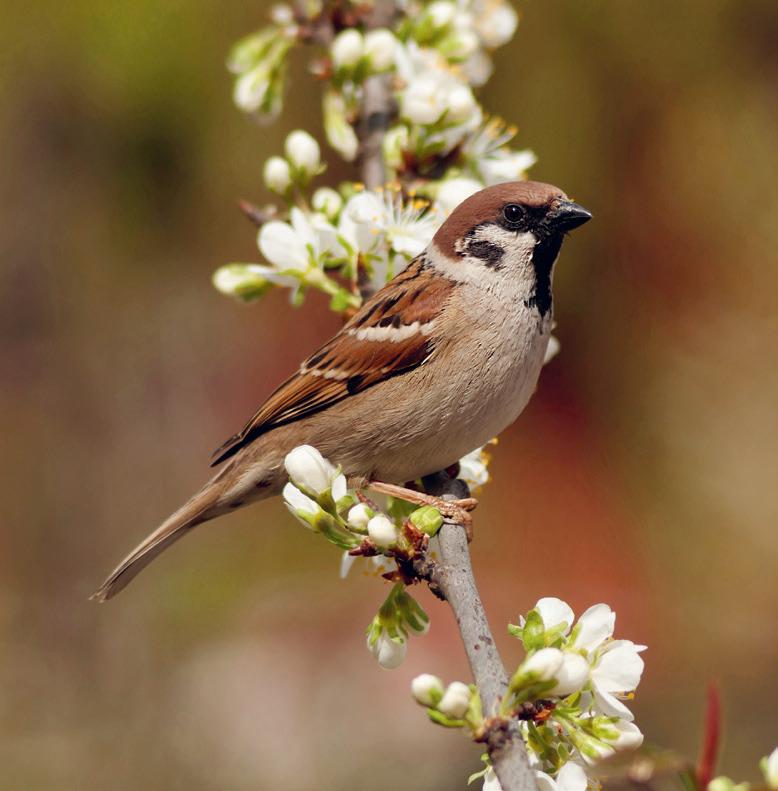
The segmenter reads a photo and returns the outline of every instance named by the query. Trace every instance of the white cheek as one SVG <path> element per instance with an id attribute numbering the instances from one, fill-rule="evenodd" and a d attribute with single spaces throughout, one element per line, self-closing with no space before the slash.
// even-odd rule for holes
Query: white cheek
<path id="1" fill-rule="evenodd" d="M 475 235 L 476 240 L 490 242 L 502 248 L 504 252 L 498 268 L 488 266 L 483 260 L 472 256 L 458 257 L 454 260 L 443 254 L 435 244 L 431 244 L 428 250 L 429 261 L 435 268 L 453 280 L 463 283 L 470 283 L 494 292 L 510 292 L 510 297 L 531 289 L 534 283 L 534 271 L 532 265 L 532 254 L 538 240 L 530 231 L 518 234 L 496 226 L 487 226 L 478 230 Z"/>

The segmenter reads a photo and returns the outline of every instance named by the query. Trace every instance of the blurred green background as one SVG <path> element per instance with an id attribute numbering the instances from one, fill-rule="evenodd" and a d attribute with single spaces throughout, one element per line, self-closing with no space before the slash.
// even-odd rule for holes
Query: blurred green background
<path id="1" fill-rule="evenodd" d="M 209 452 L 240 425 L 265 395 L 338 325 L 320 299 L 295 312 L 280 291 L 247 308 L 218 295 L 208 282 L 213 268 L 229 260 L 257 260 L 253 230 L 235 208 L 239 196 L 262 201 L 261 165 L 294 126 L 319 129 L 318 97 L 298 58 L 282 122 L 262 130 L 232 107 L 224 58 L 231 43 L 264 22 L 262 2 L 6 2 L 0 7 L 0 394 L 2 541 L 0 556 L 0 789 L 440 789 L 462 788 L 480 753 L 460 734 L 433 728 L 408 696 L 409 680 L 423 670 L 468 679 L 457 632 L 445 606 L 424 598 L 434 623 L 430 636 L 412 641 L 407 663 L 393 673 L 382 672 L 364 649 L 363 629 L 387 591 L 377 579 L 337 579 L 338 552 L 294 523 L 276 500 L 204 527 L 152 566 L 119 598 L 102 607 L 85 600 L 113 563 L 206 479 Z M 596 220 L 569 241 L 556 276 L 556 310 L 563 353 L 544 371 L 536 399 L 494 450 L 493 481 L 482 495 L 472 553 L 484 598 L 507 661 L 521 656 L 503 627 L 543 595 L 561 595 L 578 610 L 604 600 L 618 611 L 617 634 L 648 644 L 647 669 L 633 708 L 648 740 L 696 755 L 706 682 L 719 679 L 725 704 L 724 770 L 738 779 L 757 779 L 756 761 L 778 743 L 778 550 L 777 291 L 778 283 L 778 4 L 773 0 L 549 0 L 524 4 L 517 38 L 497 55 L 497 72 L 481 95 L 486 106 L 521 125 L 518 142 L 538 152 L 534 178 L 556 183 L 593 211 Z"/>

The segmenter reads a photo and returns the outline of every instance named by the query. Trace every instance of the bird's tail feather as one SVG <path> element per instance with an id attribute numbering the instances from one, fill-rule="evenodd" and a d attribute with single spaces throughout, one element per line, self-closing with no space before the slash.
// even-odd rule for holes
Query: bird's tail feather
<path id="1" fill-rule="evenodd" d="M 90 598 L 99 602 L 107 601 L 120 591 L 142 570 L 155 558 L 168 547 L 195 527 L 223 513 L 225 509 L 216 505 L 222 489 L 216 482 L 217 475 L 185 504 L 136 547 L 114 570 L 105 581 Z"/>

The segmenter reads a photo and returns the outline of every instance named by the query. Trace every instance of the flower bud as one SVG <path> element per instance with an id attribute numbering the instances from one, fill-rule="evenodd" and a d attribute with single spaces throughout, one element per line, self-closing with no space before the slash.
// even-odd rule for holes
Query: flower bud
<path id="1" fill-rule="evenodd" d="M 295 130 L 288 135 L 285 142 L 285 152 L 291 163 L 300 170 L 309 175 L 315 174 L 321 165 L 319 143 L 308 132 L 301 130 Z"/>
<path id="2" fill-rule="evenodd" d="M 558 683 L 548 693 L 563 697 L 579 691 L 588 680 L 590 668 L 588 662 L 580 654 L 568 652 L 564 654 L 562 664 L 554 675 Z"/>
<path id="3" fill-rule="evenodd" d="M 559 649 L 553 648 L 542 648 L 529 656 L 521 665 L 519 671 L 522 675 L 530 676 L 536 681 L 546 681 L 554 679 L 564 660 L 564 655 Z"/>
<path id="4" fill-rule="evenodd" d="M 447 105 L 448 110 L 447 119 L 455 123 L 463 122 L 469 119 L 477 109 L 474 97 L 470 88 L 463 85 L 455 87 L 449 94 Z"/>
<path id="5" fill-rule="evenodd" d="M 284 26 L 291 25 L 294 21 L 294 13 L 291 7 L 284 3 L 279 3 L 271 7 L 270 14 L 271 21 L 280 26 Z"/>
<path id="6" fill-rule="evenodd" d="M 378 72 L 384 71 L 388 69 L 393 65 L 397 42 L 392 32 L 387 29 L 376 29 L 367 33 L 364 39 L 364 49 L 365 55 L 369 58 L 372 69 Z"/>
<path id="7" fill-rule="evenodd" d="M 320 495 L 329 490 L 331 484 L 336 475 L 336 470 L 316 449 L 308 445 L 303 445 L 295 448 L 285 457 L 285 467 L 292 481 L 303 490 L 316 495 Z"/>
<path id="8" fill-rule="evenodd" d="M 371 644 L 370 636 L 368 639 L 368 647 L 376 658 L 380 666 L 386 669 L 395 669 L 402 663 L 407 653 L 407 641 L 399 636 L 392 638 L 383 630 Z"/>
<path id="9" fill-rule="evenodd" d="M 411 691 L 415 700 L 422 705 L 434 708 L 444 695 L 444 688 L 441 679 L 431 674 L 421 674 L 413 679 L 411 686 Z"/>
<path id="10" fill-rule="evenodd" d="M 363 503 L 358 503 L 348 511 L 347 520 L 348 525 L 353 529 L 360 532 L 365 532 L 374 513 Z"/>
<path id="11" fill-rule="evenodd" d="M 364 53 L 364 42 L 362 34 L 353 28 L 344 30 L 337 35 L 332 44 L 330 52 L 334 65 L 336 69 L 353 67 L 360 59 Z"/>
<path id="12" fill-rule="evenodd" d="M 465 684 L 461 682 L 452 682 L 446 689 L 444 694 L 437 706 L 438 711 L 453 719 L 459 719 L 463 718 L 469 707 L 472 693 L 469 687 Z"/>
<path id="13" fill-rule="evenodd" d="M 518 25 L 519 19 L 516 11 L 509 2 L 504 0 L 500 2 L 494 2 L 486 6 L 486 13 L 479 15 L 476 19 L 476 29 L 485 46 L 489 48 L 499 47 L 510 41 L 514 34 Z"/>
<path id="14" fill-rule="evenodd" d="M 340 92 L 329 90 L 325 93 L 323 104 L 324 127 L 328 142 L 347 162 L 356 159 L 359 147 L 359 142 L 355 131 L 347 119 L 345 102 Z"/>
<path id="15" fill-rule="evenodd" d="M 286 160 L 278 156 L 274 156 L 265 161 L 263 171 L 263 175 L 266 186 L 273 191 L 281 194 L 285 193 L 291 183 L 291 176 L 289 164 Z"/>
<path id="16" fill-rule="evenodd" d="M 610 742 L 616 750 L 629 750 L 636 749 L 642 745 L 644 738 L 642 733 L 634 723 L 620 720 L 612 725 L 618 732 L 618 737 Z"/>
<path id="17" fill-rule="evenodd" d="M 409 137 L 408 128 L 404 125 L 398 125 L 388 130 L 384 137 L 383 146 L 383 153 L 385 161 L 388 167 L 398 169 L 403 165 L 403 152 L 409 147 Z"/>
<path id="18" fill-rule="evenodd" d="M 317 520 L 324 513 L 318 504 L 306 495 L 289 481 L 284 487 L 282 494 L 285 503 L 294 516 L 307 527 L 317 530 Z"/>
<path id="19" fill-rule="evenodd" d="M 474 179 L 465 177 L 458 177 L 445 180 L 441 183 L 437 193 L 437 205 L 446 212 L 452 211 L 464 200 L 482 189 L 484 185 L 480 182 Z"/>
<path id="20" fill-rule="evenodd" d="M 396 526 L 389 518 L 382 514 L 378 514 L 370 519 L 367 525 L 368 535 L 375 545 L 380 548 L 388 548 L 395 545 L 398 538 L 398 532 Z"/>
<path id="21" fill-rule="evenodd" d="M 212 278 L 213 286 L 223 294 L 239 298 L 245 301 L 249 301 L 259 298 L 274 286 L 264 275 L 259 266 L 248 264 L 228 264 L 217 269 Z"/>
<path id="22" fill-rule="evenodd" d="M 456 14 L 456 6 L 447 0 L 436 0 L 427 7 L 426 14 L 431 21 L 435 28 L 439 29 L 447 26 L 452 22 Z"/>
<path id="23" fill-rule="evenodd" d="M 416 528 L 430 536 L 436 535 L 443 523 L 443 519 L 439 511 L 435 508 L 431 506 L 422 506 L 414 511 L 410 516 L 410 521 Z"/>
<path id="24" fill-rule="evenodd" d="M 343 201 L 339 193 L 334 189 L 327 187 L 321 187 L 314 192 L 312 198 L 312 205 L 315 211 L 322 212 L 328 219 L 333 220 L 342 209 Z"/>

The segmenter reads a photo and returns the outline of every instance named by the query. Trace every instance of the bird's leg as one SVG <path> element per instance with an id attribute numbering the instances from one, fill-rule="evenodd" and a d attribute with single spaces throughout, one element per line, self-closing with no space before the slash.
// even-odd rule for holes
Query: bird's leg
<path id="1" fill-rule="evenodd" d="M 446 521 L 461 524 L 465 527 L 469 541 L 472 537 L 472 518 L 469 512 L 473 510 L 478 504 L 478 500 L 472 497 L 448 500 L 421 492 L 402 486 L 375 481 L 371 481 L 366 485 L 373 490 L 421 506 L 427 505 L 436 508 Z"/>

